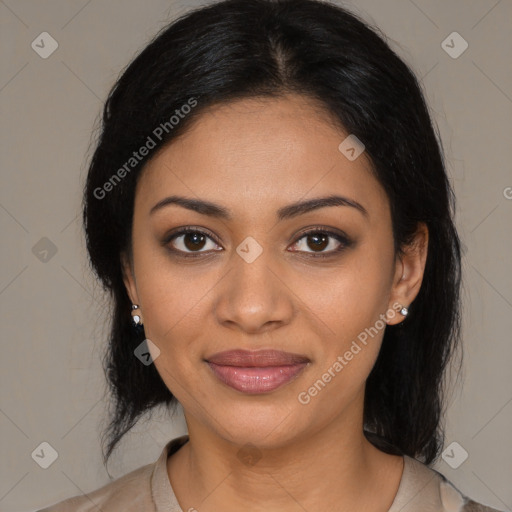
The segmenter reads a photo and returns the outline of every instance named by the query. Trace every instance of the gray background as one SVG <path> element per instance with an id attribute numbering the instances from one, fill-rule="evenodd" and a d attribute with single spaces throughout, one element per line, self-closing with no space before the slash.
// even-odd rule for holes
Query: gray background
<path id="1" fill-rule="evenodd" d="M 103 101 L 120 71 L 163 25 L 200 2 L 93 0 L 0 0 L 1 38 L 1 72 L 0 85 L 2 182 L 0 204 L 2 236 L 2 265 L 0 269 L 0 291 L 2 338 L 0 408 L 1 471 L 0 476 L 0 510 L 12 512 L 33 510 L 65 498 L 96 489 L 109 481 L 101 461 L 99 434 L 107 404 L 100 359 L 103 352 L 108 305 L 88 269 L 79 216 L 81 190 L 91 149 L 91 134 Z M 447 165 L 458 197 L 457 223 L 464 246 L 464 330 L 465 358 L 463 380 L 452 392 L 448 408 L 446 448 L 455 440 L 470 456 L 455 470 L 442 459 L 435 466 L 465 493 L 498 509 L 512 509 L 511 463 L 512 399 L 511 359 L 512 275 L 510 264 L 512 207 L 511 139 L 512 81 L 510 58 L 512 51 L 512 2 L 505 0 L 389 0 L 363 0 L 343 4 L 383 30 L 395 50 L 409 63 L 421 79 L 445 146 Z M 181 415 L 172 422 L 159 411 L 150 422 L 142 423 L 125 438 L 108 467 L 115 478 L 156 459 L 167 440 L 187 431 Z M 30 455 L 45 440 L 57 451 L 58 457 L 48 469 L 42 469 Z M 30 45 L 45 30 L 58 42 L 58 49 L 44 60 Z M 440 44 L 456 30 L 470 45 L 458 58 L 452 58 Z M 452 464 L 464 454 L 458 446 L 448 451 Z M 455 51 L 462 47 L 456 40 L 452 45 Z"/>

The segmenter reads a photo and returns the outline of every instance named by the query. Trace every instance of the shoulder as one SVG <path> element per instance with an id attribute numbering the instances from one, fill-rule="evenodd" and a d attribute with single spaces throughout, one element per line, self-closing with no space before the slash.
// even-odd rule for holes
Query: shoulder
<path id="1" fill-rule="evenodd" d="M 389 512 L 399 511 L 404 512 L 448 512 L 503 512 L 483 504 L 474 501 L 460 491 L 442 474 L 436 470 L 411 457 L 404 456 L 404 471 L 397 498 Z"/>
<path id="2" fill-rule="evenodd" d="M 449 512 L 451 511 L 456 512 L 503 512 L 480 503 L 477 503 L 461 492 L 450 482 L 442 474 L 438 473 L 434 470 L 439 476 L 440 485 L 439 483 L 441 501 L 445 510 Z"/>
<path id="3" fill-rule="evenodd" d="M 163 449 L 158 459 L 154 462 L 138 468 L 92 492 L 72 497 L 36 512 L 120 512 L 153 512 L 157 510 L 180 510 L 177 501 L 172 499 L 172 490 L 167 474 L 166 463 L 168 456 L 172 454 L 188 441 L 188 435 L 183 435 L 168 442 Z"/>
<path id="4" fill-rule="evenodd" d="M 110 512 L 128 510 L 150 510 L 152 504 L 151 491 L 151 475 L 154 468 L 154 464 L 148 464 L 137 469 L 119 478 L 92 492 L 72 497 L 43 509 L 36 512 L 96 512 L 100 510 L 103 512 Z"/>

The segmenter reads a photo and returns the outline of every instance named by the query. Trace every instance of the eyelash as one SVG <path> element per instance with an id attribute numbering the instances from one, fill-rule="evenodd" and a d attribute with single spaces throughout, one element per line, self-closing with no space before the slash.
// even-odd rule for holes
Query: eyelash
<path id="1" fill-rule="evenodd" d="M 319 227 L 315 227 L 299 234 L 298 238 L 294 241 L 292 245 L 296 245 L 299 240 L 309 235 L 318 234 L 326 235 L 335 239 L 342 245 L 338 248 L 330 251 L 317 253 L 313 252 L 295 251 L 306 257 L 319 258 L 328 258 L 340 253 L 345 249 L 353 245 L 353 241 L 345 235 Z M 186 226 L 178 231 L 174 232 L 167 236 L 162 242 L 172 254 L 186 258 L 197 258 L 209 253 L 206 251 L 198 251 L 189 253 L 169 247 L 170 242 L 182 235 L 191 233 L 204 235 L 212 240 L 218 245 L 220 245 L 219 241 L 212 235 L 206 232 L 191 226 Z"/>

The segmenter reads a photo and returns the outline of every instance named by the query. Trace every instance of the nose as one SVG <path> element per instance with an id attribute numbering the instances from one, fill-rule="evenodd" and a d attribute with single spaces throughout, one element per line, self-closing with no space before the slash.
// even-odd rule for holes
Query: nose
<path id="1" fill-rule="evenodd" d="M 289 323 L 293 317 L 295 311 L 292 291 L 287 283 L 286 272 L 274 261 L 271 252 L 264 249 L 262 253 L 253 261 L 249 263 L 237 254 L 233 255 L 231 269 L 216 289 L 217 296 L 214 303 L 215 313 L 218 322 L 227 327 L 249 333 L 267 332 Z"/>

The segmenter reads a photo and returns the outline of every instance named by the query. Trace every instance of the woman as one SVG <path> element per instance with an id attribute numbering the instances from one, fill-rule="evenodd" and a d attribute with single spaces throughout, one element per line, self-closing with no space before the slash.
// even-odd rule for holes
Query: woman
<path id="1" fill-rule="evenodd" d="M 164 29 L 133 61 L 118 80 L 105 105 L 102 132 L 89 169 L 84 199 L 84 224 L 91 263 L 100 280 L 112 294 L 114 307 L 107 372 L 117 407 L 108 432 L 107 461 L 115 446 L 141 415 L 156 406 L 182 404 L 189 434 L 170 441 L 156 462 L 140 468 L 94 492 L 58 503 L 44 511 L 235 511 L 361 510 L 374 512 L 495 510 L 470 500 L 429 466 L 442 451 L 443 372 L 459 341 L 460 246 L 453 220 L 453 198 L 439 143 L 416 77 L 377 33 L 352 14 L 332 4 L 309 0 L 230 0 L 192 11 Z"/>

